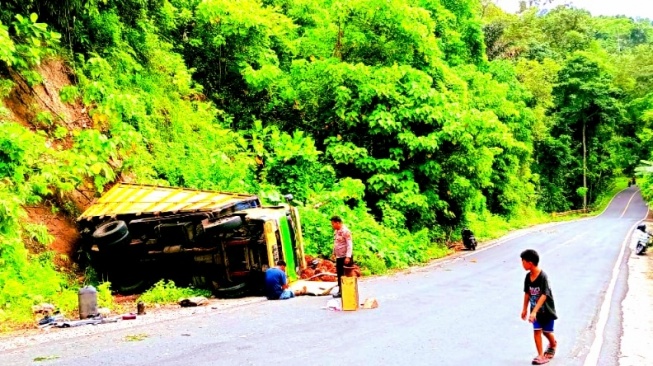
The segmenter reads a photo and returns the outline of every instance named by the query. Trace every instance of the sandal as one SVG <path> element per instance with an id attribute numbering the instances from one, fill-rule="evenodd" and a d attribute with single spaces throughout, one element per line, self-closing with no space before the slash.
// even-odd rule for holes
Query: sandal
<path id="1" fill-rule="evenodd" d="M 538 356 L 532 360 L 532 364 L 535 365 L 541 365 L 545 364 L 549 362 L 549 359 L 543 356 Z"/>
<path id="2" fill-rule="evenodd" d="M 549 346 L 545 352 L 544 353 L 544 357 L 548 359 L 551 359 L 555 356 L 556 348 Z"/>
<path id="3" fill-rule="evenodd" d="M 544 357 L 548 359 L 552 359 L 555 356 L 557 344 L 557 340 L 555 343 L 556 344 L 550 344 L 544 353 Z"/>

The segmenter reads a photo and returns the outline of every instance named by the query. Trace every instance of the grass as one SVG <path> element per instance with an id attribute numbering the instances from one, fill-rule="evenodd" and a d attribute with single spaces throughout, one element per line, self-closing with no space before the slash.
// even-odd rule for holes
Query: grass
<path id="1" fill-rule="evenodd" d="M 628 187 L 628 177 L 620 177 L 616 178 L 611 189 L 607 191 L 602 195 L 598 197 L 595 203 L 592 208 L 592 212 L 597 213 L 601 213 L 606 208 L 613 198 L 617 194 L 623 190 Z"/>
<path id="2" fill-rule="evenodd" d="M 493 215 L 471 215 L 470 228 L 479 240 L 486 241 L 499 238 L 514 230 L 541 224 L 552 222 L 558 222 L 569 221 L 599 214 L 607 207 L 615 195 L 628 187 L 628 177 L 617 177 L 614 181 L 610 190 L 599 196 L 590 209 L 590 213 L 578 213 L 556 216 L 532 209 L 521 212 L 509 220 Z"/>
<path id="3" fill-rule="evenodd" d="M 213 294 L 208 290 L 177 287 L 173 281 L 165 281 L 163 280 L 158 282 L 151 288 L 142 294 L 138 299 L 138 301 L 142 301 L 147 304 L 164 304 L 175 303 L 184 298 L 199 296 L 209 297 Z"/>

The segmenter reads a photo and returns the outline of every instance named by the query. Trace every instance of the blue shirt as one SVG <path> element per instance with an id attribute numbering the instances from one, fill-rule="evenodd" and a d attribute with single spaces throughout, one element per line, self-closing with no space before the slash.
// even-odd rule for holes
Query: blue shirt
<path id="1" fill-rule="evenodd" d="M 268 299 L 274 300 L 279 299 L 283 291 L 283 287 L 286 283 L 286 276 L 285 272 L 280 269 L 276 267 L 268 269 L 265 273 L 265 292 Z"/>

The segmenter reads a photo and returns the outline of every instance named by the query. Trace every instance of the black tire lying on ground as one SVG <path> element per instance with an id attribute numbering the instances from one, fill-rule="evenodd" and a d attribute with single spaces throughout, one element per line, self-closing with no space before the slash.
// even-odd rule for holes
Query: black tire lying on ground
<path id="1" fill-rule="evenodd" d="M 128 230 L 127 225 L 124 221 L 118 220 L 105 223 L 97 227 L 92 236 L 98 245 L 107 244 L 113 244 L 118 243 L 122 241 L 126 238 L 128 234 Z"/>

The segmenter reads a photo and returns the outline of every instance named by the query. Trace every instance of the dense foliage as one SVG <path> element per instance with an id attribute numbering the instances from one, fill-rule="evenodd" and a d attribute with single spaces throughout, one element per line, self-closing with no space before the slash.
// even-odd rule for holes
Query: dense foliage
<path id="1" fill-rule="evenodd" d="M 637 164 L 651 153 L 653 102 L 653 28 L 650 21 L 615 17 L 592 17 L 585 11 L 563 7 L 546 12 L 527 6 L 518 14 L 506 14 L 487 0 L 63 0 L 8 0 L 0 11 L 0 98 L 11 99 L 18 79 L 35 87 L 44 81 L 34 67 L 52 58 L 68 64 L 77 83 L 60 89 L 62 102 L 83 105 L 93 123 L 82 129 L 45 110 L 33 110 L 35 117 L 22 125 L 2 103 L 0 112 L 0 320 L 7 309 L 51 298 L 70 284 L 56 273 L 46 251 L 25 249 L 30 240 L 47 245 L 50 238 L 42 226 L 23 224 L 24 207 L 47 199 L 71 213 L 68 193 L 84 184 L 100 195 L 108 184 L 128 176 L 137 182 L 256 193 L 273 202 L 283 193 L 292 193 L 301 209 L 309 253 L 328 255 L 332 246 L 329 216 L 341 214 L 354 233 L 357 258 L 369 274 L 424 262 L 447 252 L 445 242 L 457 238 L 460 227 L 470 226 L 482 239 L 541 218 L 541 213 L 589 207 L 611 188 L 614 176 L 632 175 Z"/>
<path id="2" fill-rule="evenodd" d="M 632 175 L 640 159 L 648 157 L 651 145 L 647 139 L 649 127 L 645 116 L 651 105 L 646 98 L 652 93 L 648 75 L 651 66 L 650 51 L 653 44 L 653 28 L 649 20 L 620 17 L 591 17 L 587 11 L 571 8 L 560 7 L 545 13 L 536 8 L 528 8 L 518 15 L 506 14 L 485 1 L 484 22 L 488 59 L 493 60 L 510 60 L 517 64 L 517 76 L 534 96 L 535 111 L 541 128 L 534 141 L 535 164 L 531 167 L 539 178 L 538 191 L 538 206 L 548 211 L 580 208 L 592 204 L 599 194 L 607 190 L 614 177 L 620 174 Z"/>

